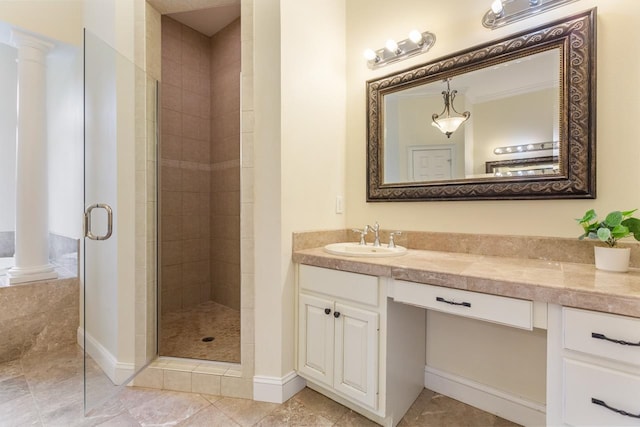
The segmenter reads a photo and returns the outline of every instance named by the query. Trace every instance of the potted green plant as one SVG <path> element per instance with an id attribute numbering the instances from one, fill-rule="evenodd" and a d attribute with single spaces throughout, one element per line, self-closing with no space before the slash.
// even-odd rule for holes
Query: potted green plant
<path id="1" fill-rule="evenodd" d="M 594 246 L 595 263 L 596 269 L 619 272 L 624 272 L 628 271 L 630 252 L 630 248 L 618 248 L 617 244 L 620 239 L 632 236 L 640 242 L 640 220 L 632 216 L 637 209 L 626 211 L 614 211 L 609 213 L 603 221 L 598 220 L 596 212 L 592 209 L 586 212 L 583 217 L 577 220 L 579 224 L 583 227 L 584 233 L 578 238 L 581 240 L 586 238 L 591 239 L 595 239 L 605 243 L 606 247 Z"/>

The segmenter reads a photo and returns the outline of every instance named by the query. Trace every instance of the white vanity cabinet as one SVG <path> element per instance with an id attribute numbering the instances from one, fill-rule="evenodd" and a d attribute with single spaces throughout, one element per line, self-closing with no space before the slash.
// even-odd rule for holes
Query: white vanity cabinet
<path id="1" fill-rule="evenodd" d="M 375 410 L 377 405 L 377 377 L 378 355 L 378 313 L 371 311 L 359 309 L 336 300 L 321 298 L 302 293 L 299 300 L 299 371 L 301 375 L 314 379 Z"/>
<path id="2" fill-rule="evenodd" d="M 557 408 L 549 412 L 548 424 L 577 426 L 588 425 L 613 426 L 640 426 L 640 319 L 636 318 L 565 307 L 557 307 L 559 332 L 556 342 L 557 348 L 551 351 L 550 367 L 548 380 L 557 390 L 549 390 L 550 394 L 556 396 Z M 554 369 L 560 376 L 560 381 L 550 375 Z"/>
<path id="3" fill-rule="evenodd" d="M 401 308 L 386 297 L 386 279 L 372 276 L 299 264 L 297 283 L 297 373 L 307 380 L 308 386 L 320 392 L 383 425 L 390 426 L 396 425 L 424 387 L 423 377 L 425 354 L 425 311 L 414 308 Z"/>
<path id="4" fill-rule="evenodd" d="M 377 277 L 312 267 L 302 265 L 300 269 L 300 288 L 298 304 L 298 371 L 303 377 L 317 381 L 374 410 L 377 409 L 379 342 L 379 289 Z"/>

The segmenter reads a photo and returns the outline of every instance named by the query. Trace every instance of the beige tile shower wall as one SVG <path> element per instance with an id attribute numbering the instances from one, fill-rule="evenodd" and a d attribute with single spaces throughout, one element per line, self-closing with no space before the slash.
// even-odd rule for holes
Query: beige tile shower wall
<path id="1" fill-rule="evenodd" d="M 241 28 L 239 18 L 211 37 L 211 226 L 211 296 L 213 300 L 234 309 L 240 309 L 240 156 L 240 81 L 241 59 Z"/>
<path id="2" fill-rule="evenodd" d="M 209 220 L 210 202 L 210 87 L 209 38 L 166 16 L 162 16 L 162 68 L 163 76 L 161 88 L 162 139 L 161 152 L 161 185 L 162 297 L 162 311 L 168 311 L 193 306 L 210 299 L 210 268 L 209 264 L 210 244 Z"/>

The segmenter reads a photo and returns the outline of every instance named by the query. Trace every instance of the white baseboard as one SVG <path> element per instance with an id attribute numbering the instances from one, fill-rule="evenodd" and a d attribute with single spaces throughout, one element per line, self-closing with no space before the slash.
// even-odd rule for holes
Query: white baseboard
<path id="1" fill-rule="evenodd" d="M 299 376 L 293 371 L 283 377 L 254 376 L 253 381 L 253 400 L 275 403 L 283 403 L 300 391 L 306 386 L 306 382 L 303 378 Z"/>
<path id="2" fill-rule="evenodd" d="M 130 378 L 134 372 L 134 364 L 119 362 L 114 355 L 110 352 L 98 341 L 89 334 L 85 334 L 83 327 L 78 327 L 77 332 L 77 342 L 91 357 L 98 365 L 114 384 L 118 385 L 122 384 Z M 84 346 L 86 337 L 86 348 Z"/>
<path id="3" fill-rule="evenodd" d="M 425 387 L 438 393 L 442 394 L 524 426 L 540 426 L 546 424 L 545 405 L 523 399 L 482 384 L 427 366 L 425 366 Z"/>

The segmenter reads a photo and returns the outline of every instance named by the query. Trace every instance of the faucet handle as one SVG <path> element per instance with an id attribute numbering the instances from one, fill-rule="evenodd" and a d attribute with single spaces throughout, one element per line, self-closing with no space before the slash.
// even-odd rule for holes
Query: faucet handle
<path id="1" fill-rule="evenodd" d="M 352 231 L 360 234 L 360 240 L 359 244 L 362 245 L 366 245 L 365 236 L 367 235 L 369 228 L 368 224 L 367 226 L 365 226 L 363 230 L 358 230 L 360 229 L 353 228 Z"/>
<path id="2" fill-rule="evenodd" d="M 400 231 L 394 231 L 396 232 L 391 232 L 389 235 L 389 239 L 388 248 L 394 248 L 396 247 L 394 239 L 395 237 L 400 235 L 403 233 Z"/>

